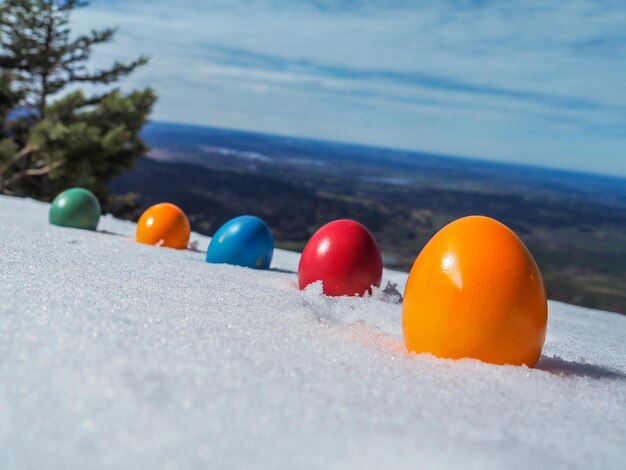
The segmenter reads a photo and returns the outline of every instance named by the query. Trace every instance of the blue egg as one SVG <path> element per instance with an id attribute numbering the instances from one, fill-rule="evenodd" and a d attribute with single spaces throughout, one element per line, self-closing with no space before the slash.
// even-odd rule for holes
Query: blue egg
<path id="1" fill-rule="evenodd" d="M 274 247 L 274 242 L 270 229 L 264 221 L 255 216 L 238 216 L 222 225 L 214 235 L 206 253 L 206 259 L 207 263 L 229 264 L 258 269 L 268 269 L 272 259 Z"/>

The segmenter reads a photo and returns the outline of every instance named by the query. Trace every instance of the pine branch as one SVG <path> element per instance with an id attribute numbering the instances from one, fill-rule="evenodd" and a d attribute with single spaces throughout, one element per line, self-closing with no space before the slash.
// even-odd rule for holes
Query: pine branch
<path id="1" fill-rule="evenodd" d="M 13 158 L 4 164 L 0 169 L 0 175 L 4 174 L 7 169 L 14 164 L 31 153 L 35 149 L 30 145 L 25 146 L 20 152 L 16 153 Z"/>
<path id="2" fill-rule="evenodd" d="M 138 67 L 147 64 L 150 58 L 146 56 L 141 56 L 133 62 L 125 64 L 116 61 L 110 69 L 102 70 L 93 73 L 77 74 L 73 71 L 70 72 L 70 82 L 86 82 L 106 84 L 112 83 L 119 80 L 122 77 L 131 73 Z"/>
<path id="3" fill-rule="evenodd" d="M 110 67 L 90 72 L 85 65 L 91 57 L 93 47 L 111 41 L 117 32 L 116 28 L 96 29 L 71 39 L 69 24 L 70 14 L 76 8 L 87 6 L 89 2 L 82 0 L 7 0 L 1 3 L 0 28 L 0 67 L 19 73 L 18 80 L 28 85 L 28 94 L 33 96 L 42 118 L 49 98 L 73 83 L 111 84 L 148 62 L 148 57 L 142 56 L 131 62 L 125 63 L 116 61 Z"/>
<path id="4" fill-rule="evenodd" d="M 47 174 L 62 166 L 64 162 L 59 160 L 59 161 L 54 162 L 39 168 L 33 168 L 25 170 L 23 173 L 24 176 L 39 176 Z"/>
<path id="5" fill-rule="evenodd" d="M 0 181 L 0 188 L 3 192 L 11 194 L 15 192 L 6 189 L 9 188 L 16 182 L 22 180 L 26 177 L 42 176 L 46 175 L 59 168 L 65 163 L 62 161 L 57 161 L 38 168 L 28 168 L 15 173 L 6 181 Z M 41 187 L 42 185 L 38 181 L 30 181 Z"/>

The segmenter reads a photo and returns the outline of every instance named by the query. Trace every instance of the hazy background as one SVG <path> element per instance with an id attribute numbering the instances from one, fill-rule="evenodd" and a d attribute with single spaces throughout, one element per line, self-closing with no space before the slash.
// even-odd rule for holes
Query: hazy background
<path id="1" fill-rule="evenodd" d="M 74 22 L 79 31 L 107 24 L 121 26 L 116 42 L 101 49 L 94 59 L 103 63 L 144 52 L 152 55 L 151 63 L 124 82 L 127 88 L 152 85 L 160 96 L 153 119 L 401 148 L 626 176 L 626 4 L 622 1 L 475 1 L 267 0 L 183 1 L 101 0 L 78 12 Z"/>

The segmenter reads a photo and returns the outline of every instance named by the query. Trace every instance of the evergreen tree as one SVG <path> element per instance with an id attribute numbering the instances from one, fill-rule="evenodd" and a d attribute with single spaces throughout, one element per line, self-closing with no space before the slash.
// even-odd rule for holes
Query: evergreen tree
<path id="1" fill-rule="evenodd" d="M 83 83 L 101 85 L 112 84 L 148 61 L 144 55 L 129 63 L 115 62 L 111 67 L 90 71 L 88 64 L 94 46 L 111 41 L 116 33 L 111 27 L 72 37 L 69 25 L 71 12 L 89 3 L 79 0 L 0 0 L 0 192 L 49 199 L 68 186 L 80 185 L 91 189 L 104 199 L 107 195 L 106 186 L 111 178 L 131 165 L 146 149 L 139 135 L 156 98 L 151 89 L 123 94 L 116 88 L 100 95 L 87 97 L 81 92 L 73 92 L 55 101 L 56 96 L 69 85 Z"/>

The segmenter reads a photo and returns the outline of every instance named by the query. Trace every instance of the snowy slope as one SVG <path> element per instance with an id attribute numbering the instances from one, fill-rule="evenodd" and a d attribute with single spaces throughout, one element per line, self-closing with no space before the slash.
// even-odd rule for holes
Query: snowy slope
<path id="1" fill-rule="evenodd" d="M 349 468 L 571 468 L 626 469 L 626 317 L 551 302 L 547 343 L 538 369 L 489 365 L 471 360 L 452 361 L 406 354 L 401 343 L 400 306 L 378 293 L 372 298 L 324 299 L 315 288 L 302 294 L 294 284 L 298 254 L 277 251 L 271 273 L 205 264 L 203 252 L 167 250 L 133 243 L 134 225 L 104 217 L 100 234 L 48 226 L 46 204 L 0 197 L 0 468 L 5 469 Z M 405 274 L 386 271 L 384 279 L 399 282 L 402 290 Z M 203 250 L 209 239 L 192 235 Z"/>

